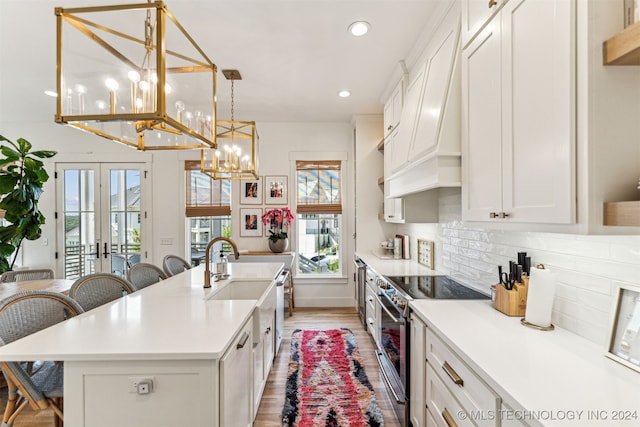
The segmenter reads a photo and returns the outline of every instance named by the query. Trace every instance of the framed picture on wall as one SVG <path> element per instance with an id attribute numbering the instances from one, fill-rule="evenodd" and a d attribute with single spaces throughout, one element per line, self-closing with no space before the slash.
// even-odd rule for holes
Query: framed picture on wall
<path id="1" fill-rule="evenodd" d="M 609 344 L 606 355 L 612 359 L 635 370 L 640 372 L 640 287 L 629 285 L 620 285 L 614 298 L 614 307 L 611 325 Z"/>
<path id="2" fill-rule="evenodd" d="M 261 220 L 262 212 L 262 208 L 241 208 L 240 211 L 240 237 L 262 237 L 263 233 L 262 230 L 263 226 Z"/>
<path id="3" fill-rule="evenodd" d="M 288 188 L 287 176 L 265 176 L 265 204 L 271 204 L 288 205 L 288 198 L 287 194 Z"/>
<path id="4" fill-rule="evenodd" d="M 256 180 L 240 180 L 240 204 L 252 204 L 256 205 L 262 204 L 262 178 Z"/>

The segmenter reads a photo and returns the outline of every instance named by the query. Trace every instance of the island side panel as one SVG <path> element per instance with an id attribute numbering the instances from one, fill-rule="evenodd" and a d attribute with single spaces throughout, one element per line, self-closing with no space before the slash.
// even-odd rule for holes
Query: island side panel
<path id="1" fill-rule="evenodd" d="M 65 377 L 64 406 L 65 426 L 120 427 L 141 427 L 210 426 L 215 427 L 219 426 L 219 376 L 217 360 L 156 360 L 152 361 L 65 361 Z M 153 390 L 148 394 L 139 394 L 132 389 L 132 382 L 150 377 L 153 381 Z"/>

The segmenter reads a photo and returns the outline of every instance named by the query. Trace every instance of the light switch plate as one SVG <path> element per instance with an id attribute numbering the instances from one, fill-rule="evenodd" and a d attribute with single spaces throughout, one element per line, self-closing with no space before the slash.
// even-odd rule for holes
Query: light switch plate
<path id="1" fill-rule="evenodd" d="M 434 242 L 429 240 L 417 239 L 418 264 L 419 263 L 431 269 L 434 269 Z"/>

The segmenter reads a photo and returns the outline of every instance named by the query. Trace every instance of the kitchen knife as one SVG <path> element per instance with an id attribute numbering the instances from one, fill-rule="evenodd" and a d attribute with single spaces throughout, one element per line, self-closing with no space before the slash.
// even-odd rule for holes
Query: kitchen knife
<path id="1" fill-rule="evenodd" d="M 527 275 L 528 276 L 530 276 L 531 266 L 531 257 L 525 257 L 524 259 L 523 270 Z"/>

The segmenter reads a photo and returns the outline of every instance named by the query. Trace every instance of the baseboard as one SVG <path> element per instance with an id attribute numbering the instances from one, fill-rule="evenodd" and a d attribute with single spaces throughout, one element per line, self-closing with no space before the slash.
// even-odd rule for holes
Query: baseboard
<path id="1" fill-rule="evenodd" d="M 355 301 L 351 298 L 320 298 L 316 297 L 312 298 L 303 298 L 296 296 L 295 299 L 295 307 L 298 308 L 308 307 L 313 308 L 338 307 L 355 307 Z"/>

